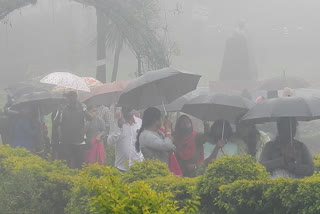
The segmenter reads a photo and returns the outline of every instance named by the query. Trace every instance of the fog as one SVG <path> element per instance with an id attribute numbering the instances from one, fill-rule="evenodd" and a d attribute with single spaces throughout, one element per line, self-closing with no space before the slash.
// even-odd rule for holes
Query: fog
<path id="1" fill-rule="evenodd" d="M 240 21 L 246 21 L 246 33 L 252 46 L 259 73 L 259 78 L 263 78 L 281 74 L 285 68 L 287 74 L 302 75 L 310 81 L 319 76 L 320 63 L 318 59 L 320 52 L 320 33 L 319 16 L 320 2 L 316 0 L 271 0 L 267 1 L 257 0 L 225 0 L 221 1 L 213 0 L 160 0 L 164 24 L 168 23 L 168 37 L 178 45 L 180 54 L 172 58 L 172 65 L 196 73 L 204 75 L 201 84 L 206 85 L 209 80 L 216 80 L 220 71 L 226 41 L 232 34 Z M 94 76 L 95 72 L 96 38 L 96 18 L 95 9 L 67 0 L 38 0 L 38 4 L 28 6 L 13 12 L 0 23 L 0 58 L 1 82 L 6 83 L 13 80 L 42 75 L 56 69 L 67 68 L 77 73 Z M 119 79 L 129 79 L 137 69 L 136 60 L 129 50 L 122 52 L 119 68 Z M 113 54 L 107 53 L 107 77 L 110 78 L 112 69 Z"/>

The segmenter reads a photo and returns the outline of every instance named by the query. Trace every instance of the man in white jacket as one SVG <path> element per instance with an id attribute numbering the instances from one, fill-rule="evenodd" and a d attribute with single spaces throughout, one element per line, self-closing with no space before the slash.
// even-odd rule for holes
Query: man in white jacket
<path id="1" fill-rule="evenodd" d="M 112 131 L 108 138 L 108 145 L 115 145 L 115 165 L 118 170 L 123 172 L 129 169 L 135 162 L 140 162 L 144 160 L 143 156 L 141 152 L 138 153 L 135 148 L 135 145 L 137 134 L 142 124 L 142 119 L 135 117 L 133 111 L 124 107 L 122 110 L 122 118 L 119 119 L 118 122 L 119 129 Z"/>

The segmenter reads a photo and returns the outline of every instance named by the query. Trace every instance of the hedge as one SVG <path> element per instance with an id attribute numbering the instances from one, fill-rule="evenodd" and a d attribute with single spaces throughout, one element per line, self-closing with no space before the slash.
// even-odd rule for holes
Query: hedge
<path id="1" fill-rule="evenodd" d="M 247 155 L 242 156 L 224 156 L 218 159 L 208 166 L 204 175 L 200 177 L 199 181 L 197 185 L 197 192 L 200 197 L 201 205 L 201 211 L 204 213 L 210 213 L 215 212 L 220 213 L 219 207 L 215 206 L 215 201 L 218 196 L 218 190 L 221 185 L 229 184 L 234 182 L 238 180 L 258 180 L 265 179 L 270 177 L 265 168 L 261 165 L 254 162 L 251 156 Z"/>
<path id="2" fill-rule="evenodd" d="M 275 180 L 267 179 L 269 180 L 249 181 L 244 180 L 242 181 L 237 181 L 231 184 L 225 185 L 220 187 L 218 197 L 216 204 L 221 209 L 221 213 L 227 213 L 231 214 L 242 213 L 251 213 L 262 214 L 266 213 L 275 214 L 291 213 L 302 214 L 313 214 L 320 213 L 320 177 L 313 176 L 312 177 L 299 180 L 297 179 L 289 179 L 279 178 Z"/>

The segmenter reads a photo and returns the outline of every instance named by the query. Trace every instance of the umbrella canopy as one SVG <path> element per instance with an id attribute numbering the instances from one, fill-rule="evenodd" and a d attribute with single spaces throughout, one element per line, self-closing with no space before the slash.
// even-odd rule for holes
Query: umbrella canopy
<path id="1" fill-rule="evenodd" d="M 80 98 L 82 102 L 86 102 L 84 103 L 91 105 L 104 105 L 108 106 L 117 103 L 119 99 L 121 92 L 126 88 L 129 83 L 129 81 L 124 81 L 122 82 L 117 82 L 105 84 L 94 89 L 89 93 L 85 94 L 84 94 L 82 98 Z"/>
<path id="2" fill-rule="evenodd" d="M 42 83 L 50 84 L 76 90 L 90 92 L 90 89 L 84 79 L 66 71 L 58 71 L 60 72 L 55 72 L 48 75 L 39 81 Z"/>
<path id="3" fill-rule="evenodd" d="M 258 90 L 273 91 L 281 90 L 287 87 L 294 89 L 299 88 L 305 88 L 309 86 L 308 82 L 301 78 L 302 77 L 286 76 L 281 76 L 279 77 L 272 78 L 270 79 L 264 80 L 258 88 Z"/>
<path id="4" fill-rule="evenodd" d="M 82 78 L 86 83 L 90 90 L 94 90 L 93 89 L 103 85 L 103 83 L 99 82 L 101 81 L 94 79 L 96 78 L 90 77 L 82 77 Z M 68 92 L 76 90 L 74 89 L 66 88 L 61 86 L 57 86 L 51 91 L 59 93 L 66 93 Z"/>
<path id="5" fill-rule="evenodd" d="M 20 83 L 13 84 L 7 87 L 5 90 L 8 94 L 9 95 L 14 98 L 17 98 L 22 95 L 34 92 L 37 92 L 46 91 L 45 89 L 39 88 L 31 84 L 23 82 L 18 82 Z"/>
<path id="6" fill-rule="evenodd" d="M 167 68 L 159 70 L 147 72 L 147 73 L 131 82 L 121 95 L 119 101 L 119 105 L 122 107 L 127 107 L 138 110 L 147 108 L 151 106 L 156 106 L 162 104 L 167 104 L 184 95 L 196 89 L 196 88 L 201 77 L 202 76 L 183 72 L 172 68 Z"/>
<path id="7" fill-rule="evenodd" d="M 244 115 L 241 120 L 246 122 L 257 123 L 274 122 L 283 117 L 293 117 L 300 121 L 308 121 L 318 119 L 320 119 L 320 98 L 310 97 L 283 97 L 281 98 L 276 98 L 263 101 L 257 104 Z"/>
<path id="8" fill-rule="evenodd" d="M 219 93 L 213 93 L 209 94 L 201 95 L 191 100 L 191 101 L 184 105 L 182 112 L 183 112 L 204 121 L 226 120 L 231 122 L 235 122 L 243 116 L 254 104 L 253 102 L 249 100 L 238 95 L 227 94 Z"/>
<path id="9" fill-rule="evenodd" d="M 170 103 L 165 105 L 165 110 L 168 112 L 177 112 L 181 111 L 184 105 L 194 98 L 202 94 L 208 93 L 208 89 L 207 87 L 206 91 L 202 89 L 198 89 L 187 94 L 177 99 Z M 161 106 L 157 106 L 158 109 L 162 110 L 163 108 L 162 104 Z"/>
<path id="10" fill-rule="evenodd" d="M 22 109 L 32 107 L 30 108 L 38 107 L 43 115 L 45 115 L 49 114 L 55 110 L 56 110 L 59 105 L 65 100 L 61 95 L 53 94 L 49 92 L 45 91 L 41 91 L 43 92 L 35 92 L 23 95 L 16 100 L 11 107 L 13 109 L 11 110 L 16 110 L 18 111 Z"/>

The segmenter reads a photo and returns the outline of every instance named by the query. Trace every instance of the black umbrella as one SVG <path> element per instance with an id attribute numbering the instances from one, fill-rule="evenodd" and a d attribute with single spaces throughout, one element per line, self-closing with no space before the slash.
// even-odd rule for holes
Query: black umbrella
<path id="1" fill-rule="evenodd" d="M 206 93 L 204 89 L 198 89 L 196 90 L 191 92 L 177 99 L 170 103 L 165 105 L 165 110 L 168 112 L 177 112 L 181 111 L 184 105 L 193 99 L 202 94 L 204 94 L 208 93 L 208 89 L 206 89 Z M 158 109 L 163 110 L 163 106 L 161 105 L 162 106 L 157 106 Z"/>
<path id="2" fill-rule="evenodd" d="M 182 112 L 186 113 L 199 119 L 205 121 L 228 120 L 226 121 L 234 122 L 241 118 L 254 104 L 253 102 L 249 100 L 238 95 L 227 94 L 219 93 L 212 93 L 210 94 L 201 95 L 191 100 L 191 101 L 184 105 Z"/>
<path id="3" fill-rule="evenodd" d="M 281 98 L 276 98 L 263 101 L 257 104 L 252 108 L 242 117 L 242 121 L 254 123 L 258 124 L 268 122 L 276 122 L 280 118 L 295 118 L 299 121 L 312 121 L 310 120 L 320 119 L 320 98 L 312 97 L 283 97 Z"/>
<path id="4" fill-rule="evenodd" d="M 18 82 L 20 83 L 13 84 L 7 87 L 5 90 L 11 97 L 16 98 L 17 98 L 25 94 L 28 94 L 33 92 L 37 92 L 46 91 L 45 89 L 39 88 L 31 84 L 23 82 Z"/>
<path id="5" fill-rule="evenodd" d="M 52 93 L 45 91 L 41 91 L 43 92 L 35 92 L 27 94 L 21 96 L 16 100 L 15 101 L 11 107 L 12 110 L 16 110 L 19 111 L 25 108 L 35 108 L 33 107 L 39 108 L 39 109 L 43 115 L 45 115 L 49 114 L 57 109 L 60 104 L 65 100 L 62 96 L 63 95 L 53 94 Z"/>
<path id="6" fill-rule="evenodd" d="M 184 95 L 196 89 L 198 83 L 201 77 L 202 76 L 198 75 L 187 73 L 171 68 L 167 68 L 159 70 L 148 72 L 142 76 L 132 81 L 123 92 L 120 97 L 118 104 L 122 107 L 128 107 L 134 109 L 139 110 L 147 108 L 151 106 L 156 106 L 162 104 L 167 104 Z"/>

